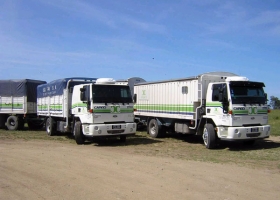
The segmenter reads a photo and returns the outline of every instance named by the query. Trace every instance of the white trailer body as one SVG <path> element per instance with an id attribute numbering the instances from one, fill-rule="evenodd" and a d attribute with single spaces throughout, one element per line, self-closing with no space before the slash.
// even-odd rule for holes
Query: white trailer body
<path id="1" fill-rule="evenodd" d="M 268 124 L 268 115 L 269 109 L 266 103 L 267 97 L 263 90 L 264 84 L 260 82 L 250 82 L 247 78 L 238 76 L 235 74 L 227 72 L 212 72 L 193 77 L 181 79 L 153 82 L 140 83 L 134 86 L 135 100 L 135 118 L 139 123 L 143 123 L 147 125 L 149 134 L 153 137 L 158 137 L 163 135 L 165 127 L 171 128 L 173 131 L 183 133 L 193 133 L 202 135 L 207 148 L 213 148 L 216 143 L 216 137 L 222 140 L 244 140 L 252 142 L 257 139 L 262 139 L 270 136 L 270 127 Z"/>
<path id="2" fill-rule="evenodd" d="M 57 132 L 72 132 L 76 140 L 77 144 L 83 144 L 86 137 L 109 136 L 120 136 L 121 140 L 125 140 L 127 135 L 133 135 L 136 131 L 136 125 L 134 121 L 133 106 L 132 98 L 129 87 L 126 85 L 118 85 L 111 79 L 100 79 L 78 78 L 68 78 L 49 83 L 38 87 L 38 115 L 44 116 L 47 118 L 46 123 L 46 130 L 49 135 L 53 135 Z"/>
<path id="3" fill-rule="evenodd" d="M 46 83 L 45 81 L 26 79 L 20 79 L 18 80 L 0 80 L 0 126 L 2 129 L 6 125 L 9 130 L 15 130 L 23 128 L 25 121 L 29 124 L 30 128 L 36 128 L 34 127 L 42 122 L 37 117 L 37 104 L 36 100 L 37 92 L 37 87 L 38 85 Z"/>

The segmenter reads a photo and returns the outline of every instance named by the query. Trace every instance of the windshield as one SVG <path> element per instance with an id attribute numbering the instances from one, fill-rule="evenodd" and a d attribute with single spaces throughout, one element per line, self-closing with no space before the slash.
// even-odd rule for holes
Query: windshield
<path id="1" fill-rule="evenodd" d="M 245 85 L 230 84 L 230 93 L 232 101 L 233 104 L 237 104 L 241 103 L 246 104 L 255 104 L 253 103 L 261 104 L 265 104 L 266 102 L 266 96 L 264 92 L 263 88 L 261 85 L 257 85 L 243 84 Z"/>
<path id="2" fill-rule="evenodd" d="M 92 92 L 93 90 L 93 102 L 96 103 L 132 103 L 132 98 L 130 90 L 128 86 L 120 85 L 101 85 L 95 84 L 97 85 L 93 85 Z"/>

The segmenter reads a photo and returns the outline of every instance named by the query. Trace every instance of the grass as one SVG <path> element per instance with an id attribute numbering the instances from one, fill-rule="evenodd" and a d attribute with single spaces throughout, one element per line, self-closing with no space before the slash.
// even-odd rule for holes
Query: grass
<path id="1" fill-rule="evenodd" d="M 280 136 L 280 110 L 278 109 L 276 110 L 272 110 L 270 114 L 269 112 L 269 123 L 271 126 L 271 135 L 278 136 Z"/>
<path id="2" fill-rule="evenodd" d="M 270 170 L 276 173 L 280 173 L 280 110 L 273 110 L 269 115 L 269 123 L 271 126 L 271 137 L 264 140 L 257 141 L 255 145 L 249 146 L 242 143 L 234 142 L 221 142 L 217 149 L 211 150 L 206 149 L 203 143 L 201 136 L 186 135 L 178 134 L 169 134 L 164 138 L 152 138 L 147 135 L 146 131 L 138 131 L 135 136 L 128 136 L 126 143 L 121 143 L 117 138 L 100 139 L 96 139 L 85 144 L 95 147 L 113 148 L 124 153 L 139 154 L 149 156 L 168 157 L 185 160 L 191 160 L 203 162 L 208 162 L 224 164 L 230 164 Z M 14 131 L 0 130 L 0 145 L 2 140 L 35 140 L 44 140 L 68 143 L 71 145 L 76 145 L 75 140 L 68 135 L 64 134 L 49 137 L 46 133 L 45 130 L 31 131 L 26 128 L 22 131 Z"/>

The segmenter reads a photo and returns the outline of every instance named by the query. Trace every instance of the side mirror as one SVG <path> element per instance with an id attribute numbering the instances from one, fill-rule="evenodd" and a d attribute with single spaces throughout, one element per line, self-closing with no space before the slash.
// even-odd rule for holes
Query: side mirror
<path id="1" fill-rule="evenodd" d="M 137 94 L 134 94 L 133 97 L 133 102 L 136 103 L 137 101 Z"/>

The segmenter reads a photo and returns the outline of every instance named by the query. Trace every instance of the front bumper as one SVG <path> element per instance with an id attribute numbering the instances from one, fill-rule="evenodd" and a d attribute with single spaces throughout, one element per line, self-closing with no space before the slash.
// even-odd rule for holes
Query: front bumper
<path id="1" fill-rule="evenodd" d="M 82 126 L 84 135 L 87 136 L 91 137 L 100 136 L 110 136 L 115 135 L 113 136 L 126 135 L 132 135 L 136 133 L 136 123 L 123 123 L 119 124 L 83 124 Z"/>
<path id="2" fill-rule="evenodd" d="M 268 138 L 270 134 L 270 125 L 265 125 L 264 126 L 260 126 L 240 127 L 217 127 L 217 136 L 222 140 L 250 140 L 259 139 Z"/>

